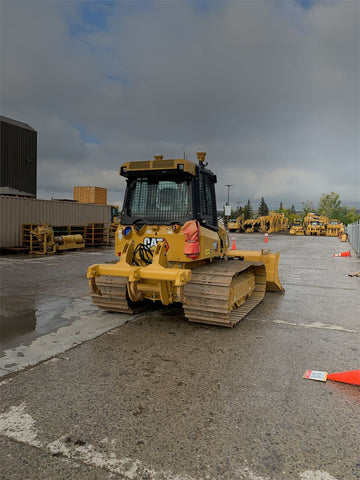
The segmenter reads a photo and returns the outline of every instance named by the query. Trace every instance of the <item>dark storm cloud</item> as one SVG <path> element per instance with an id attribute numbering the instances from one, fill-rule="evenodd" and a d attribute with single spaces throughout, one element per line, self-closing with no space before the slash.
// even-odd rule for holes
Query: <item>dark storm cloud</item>
<path id="1" fill-rule="evenodd" d="M 146 159 L 157 153 L 182 158 L 184 149 L 190 159 L 198 149 L 207 151 L 211 168 L 219 174 L 218 194 L 220 206 L 226 199 L 227 191 L 224 184 L 234 184 L 231 193 L 233 202 L 264 196 L 277 206 L 280 200 L 285 204 L 311 200 L 316 202 L 323 192 L 338 191 L 345 203 L 359 202 L 359 2 L 350 0 L 343 2 L 266 1 L 218 2 L 129 2 L 93 3 L 91 11 L 81 2 L 3 2 L 2 46 L 2 103 L 5 115 L 28 122 L 39 131 L 39 184 L 44 191 L 71 192 L 74 184 L 88 184 L 109 187 L 111 197 L 120 201 L 123 184 L 117 174 L 122 161 Z"/>

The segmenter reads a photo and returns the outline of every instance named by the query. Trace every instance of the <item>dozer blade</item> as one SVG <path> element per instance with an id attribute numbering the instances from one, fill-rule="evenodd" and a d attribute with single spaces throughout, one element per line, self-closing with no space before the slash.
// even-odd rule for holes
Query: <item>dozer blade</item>
<path id="1" fill-rule="evenodd" d="M 266 290 L 274 292 L 284 292 L 285 290 L 282 285 L 279 277 L 278 268 L 280 256 L 280 252 L 272 253 L 268 250 L 255 251 L 235 250 L 226 250 L 226 256 L 230 258 L 238 259 L 246 261 L 254 262 L 258 261 L 263 263 L 265 265 L 266 273 Z"/>
<path id="2" fill-rule="evenodd" d="M 231 327 L 235 326 L 246 315 L 263 299 L 266 288 L 266 274 L 264 264 L 260 262 L 230 261 L 218 260 L 209 264 L 196 268 L 192 272 L 192 277 L 185 287 L 185 301 L 183 305 L 185 314 L 189 321 Z"/>

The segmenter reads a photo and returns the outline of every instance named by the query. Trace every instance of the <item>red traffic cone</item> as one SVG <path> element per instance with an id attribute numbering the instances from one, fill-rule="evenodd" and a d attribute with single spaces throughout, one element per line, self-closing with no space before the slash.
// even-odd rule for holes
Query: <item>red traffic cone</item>
<path id="1" fill-rule="evenodd" d="M 356 370 L 355 370 L 338 373 L 329 374 L 327 375 L 327 379 L 339 382 L 351 384 L 360 386 L 360 369 Z"/>
<path id="2" fill-rule="evenodd" d="M 235 239 L 233 236 L 232 243 L 232 248 L 230 249 L 235 250 L 236 250 Z"/>
<path id="3" fill-rule="evenodd" d="M 265 243 L 268 243 L 268 233 L 265 233 Z"/>
<path id="4" fill-rule="evenodd" d="M 350 250 L 348 251 L 332 255 L 334 256 L 332 257 L 344 257 L 351 256 Z"/>

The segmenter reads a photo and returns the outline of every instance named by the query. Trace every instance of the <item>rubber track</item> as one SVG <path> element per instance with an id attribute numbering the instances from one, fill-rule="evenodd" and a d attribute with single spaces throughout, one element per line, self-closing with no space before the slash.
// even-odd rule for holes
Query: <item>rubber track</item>
<path id="1" fill-rule="evenodd" d="M 234 326 L 252 310 L 264 297 L 266 288 L 266 275 L 265 266 L 260 262 L 250 262 L 235 260 L 226 261 L 220 260 L 192 270 L 192 276 L 191 280 L 185 287 L 185 303 L 183 304 L 185 315 L 189 321 L 194 322 L 232 327 Z M 253 293 L 241 306 L 237 308 L 229 304 L 229 291 L 233 279 L 248 271 L 252 271 L 255 275 L 255 288 Z"/>

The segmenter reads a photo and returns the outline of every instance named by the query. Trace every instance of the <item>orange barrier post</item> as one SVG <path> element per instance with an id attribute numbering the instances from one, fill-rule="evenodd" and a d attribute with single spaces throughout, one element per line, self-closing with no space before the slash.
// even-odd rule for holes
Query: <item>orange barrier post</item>
<path id="1" fill-rule="evenodd" d="M 236 250 L 235 239 L 233 236 L 232 243 L 232 250 Z"/>
<path id="2" fill-rule="evenodd" d="M 265 233 L 265 243 L 268 243 L 268 233 Z"/>

